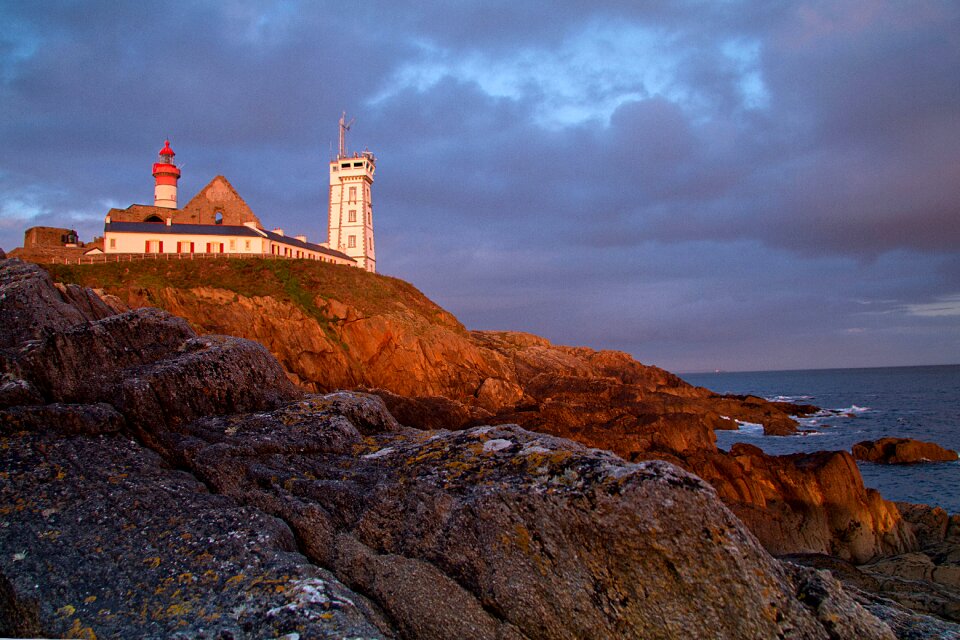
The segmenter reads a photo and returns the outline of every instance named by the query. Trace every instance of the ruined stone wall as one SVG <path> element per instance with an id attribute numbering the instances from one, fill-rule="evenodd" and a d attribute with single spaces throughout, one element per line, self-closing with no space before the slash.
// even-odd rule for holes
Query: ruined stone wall
<path id="1" fill-rule="evenodd" d="M 191 220 L 184 212 L 178 209 L 174 209 L 145 205 L 134 204 L 124 209 L 110 209 L 107 215 L 109 216 L 112 222 L 139 222 L 152 221 L 165 222 L 167 218 L 173 218 L 173 223 L 198 223 L 195 219 Z"/>
<path id="2" fill-rule="evenodd" d="M 123 209 L 111 209 L 108 214 L 113 222 L 142 222 L 149 221 L 166 222 L 167 218 L 171 218 L 174 224 L 219 224 L 240 226 L 248 222 L 254 222 L 259 228 L 263 228 L 258 218 L 229 182 L 222 176 L 217 176 L 208 184 L 181 209 L 177 209 L 135 204 Z"/>
<path id="3" fill-rule="evenodd" d="M 242 225 L 251 221 L 262 229 L 260 221 L 228 181 L 222 176 L 217 176 L 192 199 L 183 208 L 183 214 L 189 216 L 189 222 L 196 224 L 215 224 L 220 223 L 226 225 Z M 182 222 L 175 218 L 174 222 Z"/>
<path id="4" fill-rule="evenodd" d="M 74 244 L 78 242 L 77 234 L 75 230 L 63 228 L 47 227 L 38 226 L 27 229 L 24 235 L 24 248 L 28 249 L 44 247 L 62 247 L 69 242 Z"/>

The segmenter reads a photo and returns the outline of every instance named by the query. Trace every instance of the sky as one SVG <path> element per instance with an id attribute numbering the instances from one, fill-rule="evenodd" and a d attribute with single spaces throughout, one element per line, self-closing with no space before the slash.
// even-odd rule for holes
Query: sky
<path id="1" fill-rule="evenodd" d="M 226 176 L 266 226 L 325 240 L 328 163 L 336 149 L 340 112 L 356 119 L 347 137 L 350 151 L 370 150 L 378 157 L 373 196 L 378 272 L 406 279 L 473 329 L 521 330 L 541 335 L 557 343 L 627 351 L 642 362 L 680 372 L 910 365 L 960 363 L 960 2 L 931 0 L 586 2 L 467 1 L 265 2 L 28 2 L 0 0 L 0 248 L 20 246 L 25 228 L 36 225 L 73 227 L 86 242 L 102 232 L 107 209 L 152 201 L 151 165 L 167 137 L 182 169 L 179 198 L 183 204 L 217 174 Z"/>

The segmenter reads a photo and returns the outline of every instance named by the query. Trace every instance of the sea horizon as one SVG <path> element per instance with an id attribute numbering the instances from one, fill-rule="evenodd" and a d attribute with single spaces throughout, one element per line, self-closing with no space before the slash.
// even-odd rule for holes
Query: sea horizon
<path id="1" fill-rule="evenodd" d="M 930 368 L 939 367 L 960 367 L 960 362 L 956 363 L 922 364 L 898 365 L 885 365 L 830 367 L 796 368 L 770 369 L 710 369 L 679 371 L 670 371 L 678 376 L 691 375 L 730 374 L 775 373 L 808 372 L 831 371 L 853 371 L 862 370 L 895 369 Z"/>

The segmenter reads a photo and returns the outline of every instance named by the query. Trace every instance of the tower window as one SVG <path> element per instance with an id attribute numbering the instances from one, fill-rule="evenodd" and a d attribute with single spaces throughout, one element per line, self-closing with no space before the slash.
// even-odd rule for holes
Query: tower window
<path id="1" fill-rule="evenodd" d="M 350 223 L 356 222 L 356 210 L 349 210 L 348 215 L 348 222 L 352 222 Z"/>
<path id="2" fill-rule="evenodd" d="M 357 197 L 357 189 L 355 186 L 351 186 L 350 188 L 349 186 L 349 195 L 348 197 L 350 202 L 355 202 Z"/>
<path id="3" fill-rule="evenodd" d="M 352 235 L 348 236 L 348 248 L 356 248 L 356 237 L 355 235 Z"/>

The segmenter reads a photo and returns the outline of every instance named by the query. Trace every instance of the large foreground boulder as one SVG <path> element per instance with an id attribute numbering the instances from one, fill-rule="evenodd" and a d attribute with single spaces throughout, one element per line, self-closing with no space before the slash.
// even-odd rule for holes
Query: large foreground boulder
<path id="1" fill-rule="evenodd" d="M 213 495 L 190 474 L 168 468 L 158 455 L 117 434 L 96 436 L 64 436 L 51 428 L 43 432 L 9 432 L 1 436 L 0 475 L 0 637 L 131 638 L 273 638 L 296 632 L 304 638 L 384 637 L 377 623 L 387 628 L 366 599 L 343 586 L 330 572 L 313 565 L 297 552 L 294 536 L 284 522 L 223 496 Z"/>
<path id="2" fill-rule="evenodd" d="M 332 570 L 343 583 L 373 599 L 405 638 L 520 638 L 831 637 L 817 613 L 797 596 L 803 586 L 792 579 L 718 499 L 711 486 L 672 465 L 656 461 L 634 464 L 607 453 L 513 426 L 481 427 L 455 432 L 391 431 L 365 437 L 326 408 L 327 399 L 317 397 L 274 412 L 196 421 L 181 436 L 182 462 L 210 486 L 245 504 L 253 504 L 290 524 L 309 559 Z M 837 590 L 829 605 L 859 637 L 892 637 L 888 629 Z"/>

